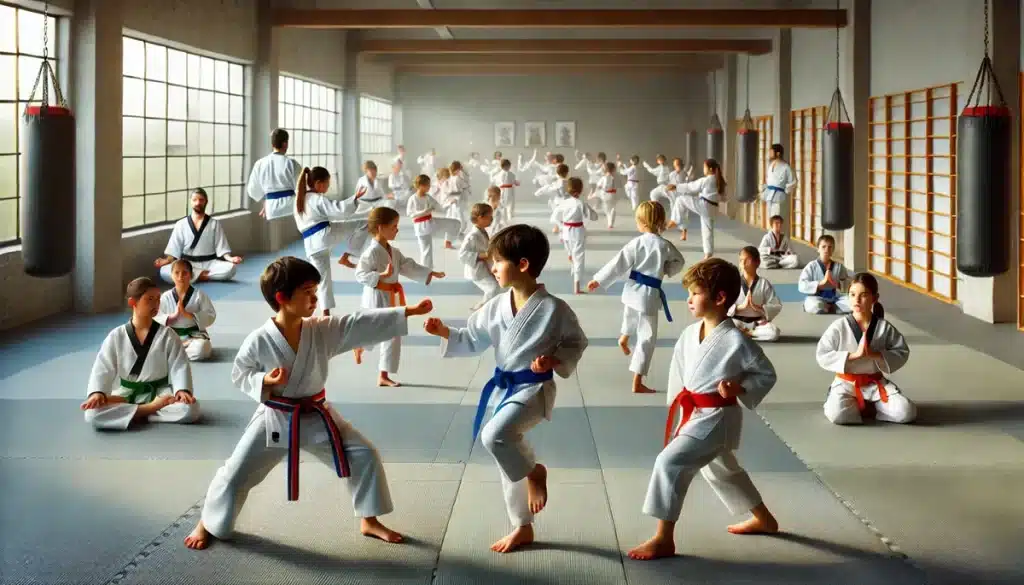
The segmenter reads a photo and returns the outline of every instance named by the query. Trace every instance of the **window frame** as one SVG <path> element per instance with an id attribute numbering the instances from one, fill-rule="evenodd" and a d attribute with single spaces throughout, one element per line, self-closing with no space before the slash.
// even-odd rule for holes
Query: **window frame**
<path id="1" fill-rule="evenodd" d="M 394 153 L 394 102 L 364 93 L 360 95 L 360 123 L 359 127 L 360 153 L 363 159 L 374 160 L 378 156 L 391 157 Z M 366 148 L 367 142 L 377 140 L 382 142 L 385 138 L 387 142 L 387 150 L 378 150 L 374 148 Z M 387 107 L 387 117 L 380 115 L 376 112 L 367 112 L 382 105 Z M 387 123 L 388 132 L 378 131 L 374 128 L 379 123 Z M 378 166 L 384 162 L 379 161 Z M 390 157 L 387 162 L 390 163 Z"/>
<path id="2" fill-rule="evenodd" d="M 305 157 L 313 157 L 317 161 L 324 157 L 333 161 L 334 168 L 327 166 L 334 179 L 331 183 L 331 191 L 337 190 L 341 185 L 343 169 L 342 127 L 343 121 L 342 114 L 344 89 L 336 85 L 307 77 L 282 71 L 278 75 L 278 126 L 289 132 L 289 149 L 288 154 L 306 166 L 314 166 L 306 162 Z M 285 85 L 289 80 L 294 84 L 300 82 L 306 84 L 311 88 L 325 89 L 331 92 L 333 103 L 330 109 L 324 109 L 323 103 L 316 107 L 300 103 L 295 99 L 285 99 Z M 327 133 L 328 137 L 329 152 L 302 152 L 302 141 L 295 138 L 304 138 L 307 132 Z M 311 120 L 307 127 L 287 122 L 287 108 L 305 108 L 311 110 Z M 326 112 L 334 116 L 334 125 L 325 131 L 322 121 L 319 129 L 313 128 L 312 117 L 313 112 L 319 113 L 321 119 Z"/>

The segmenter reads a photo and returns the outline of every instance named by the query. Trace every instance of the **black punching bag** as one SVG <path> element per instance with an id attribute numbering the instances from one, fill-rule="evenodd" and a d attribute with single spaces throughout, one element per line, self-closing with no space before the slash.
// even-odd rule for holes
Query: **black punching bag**
<path id="1" fill-rule="evenodd" d="M 76 223 L 75 216 L 75 123 L 72 112 L 68 108 L 29 106 L 23 117 L 24 150 L 22 157 L 22 174 L 23 194 L 21 216 L 22 254 L 25 274 L 43 278 L 64 276 L 71 272 L 74 264 Z"/>
<path id="2" fill-rule="evenodd" d="M 707 158 L 716 160 L 720 165 L 723 161 L 724 147 L 724 131 L 719 118 L 716 114 L 712 116 L 711 123 L 707 131 Z"/>
<path id="3" fill-rule="evenodd" d="M 1011 113 L 1008 108 L 1000 106 L 965 107 L 958 120 L 957 155 L 956 255 L 958 271 L 973 277 L 990 277 L 1007 272 L 1010 266 L 1011 160 Z"/>
<path id="4" fill-rule="evenodd" d="M 822 152 L 822 194 L 821 217 L 822 226 L 825 230 L 840 231 L 854 227 L 853 148 L 854 127 L 850 122 L 829 122 L 824 126 Z"/>
<path id="5" fill-rule="evenodd" d="M 701 161 L 699 157 L 699 137 L 697 131 L 691 130 L 686 133 L 686 145 L 685 152 L 684 167 L 691 165 L 697 166 Z"/>
<path id="6" fill-rule="evenodd" d="M 748 203 L 756 200 L 759 190 L 758 163 L 759 131 L 755 128 L 742 128 L 738 131 L 736 153 L 736 185 L 734 189 L 735 200 L 741 203 Z"/>

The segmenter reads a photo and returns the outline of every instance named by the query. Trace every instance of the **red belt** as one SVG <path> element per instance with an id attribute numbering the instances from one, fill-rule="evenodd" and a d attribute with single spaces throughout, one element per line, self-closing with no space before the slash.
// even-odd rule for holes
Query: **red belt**
<path id="1" fill-rule="evenodd" d="M 432 219 L 432 215 L 430 214 L 426 214 L 428 215 L 418 217 L 414 219 L 413 220 L 414 223 L 420 223 L 428 221 Z"/>
<path id="2" fill-rule="evenodd" d="M 563 226 L 574 228 L 583 227 L 583 222 L 563 222 Z"/>
<path id="3" fill-rule="evenodd" d="M 862 387 L 874 384 L 877 386 L 881 402 L 888 403 L 888 394 L 884 386 L 885 377 L 880 373 L 870 374 L 849 374 L 844 373 L 836 375 L 837 378 L 853 384 L 855 396 L 859 411 L 863 412 L 865 409 L 865 400 L 863 396 Z"/>
<path id="4" fill-rule="evenodd" d="M 326 405 L 324 389 L 313 396 L 299 399 L 280 397 L 273 397 L 264 403 L 268 407 L 278 411 L 289 413 L 288 446 L 287 479 L 287 501 L 298 501 L 299 487 L 300 424 L 302 414 L 315 412 L 319 414 L 329 433 L 329 440 L 334 458 L 335 468 L 339 478 L 349 477 L 350 469 L 344 453 L 341 433 Z"/>
<path id="5" fill-rule="evenodd" d="M 615 193 L 618 191 L 615 189 L 606 189 L 605 192 L 608 193 Z"/>
<path id="6" fill-rule="evenodd" d="M 389 293 L 390 306 L 394 307 L 406 305 L 406 298 L 404 294 L 404 289 L 401 283 L 395 282 L 396 283 L 378 282 L 375 288 L 378 290 Z M 400 305 L 396 304 L 396 301 L 400 301 Z"/>
<path id="7" fill-rule="evenodd" d="M 685 388 L 678 394 L 670 406 L 666 421 L 664 444 L 667 445 L 679 432 L 691 417 L 695 408 L 719 408 L 736 405 L 737 401 L 736 397 L 726 398 L 717 393 L 693 393 Z M 673 427 L 676 408 L 682 408 L 682 416 L 678 426 Z"/>
<path id="8" fill-rule="evenodd" d="M 499 187 L 502 189 L 506 189 L 514 187 L 516 185 L 510 184 L 504 184 Z"/>

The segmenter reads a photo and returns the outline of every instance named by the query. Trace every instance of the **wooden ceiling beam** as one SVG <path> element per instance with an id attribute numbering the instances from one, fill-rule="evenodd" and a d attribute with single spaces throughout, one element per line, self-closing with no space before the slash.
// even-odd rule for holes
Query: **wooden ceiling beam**
<path id="1" fill-rule="evenodd" d="M 296 28 L 359 29 L 460 28 L 663 28 L 686 27 L 825 28 L 844 27 L 848 24 L 846 9 L 682 9 L 650 10 L 646 9 L 570 10 L 441 9 L 429 10 L 375 9 L 276 9 L 273 14 L 274 26 Z"/>
<path id="2" fill-rule="evenodd" d="M 657 64 L 645 66 L 633 65 L 484 65 L 469 64 L 457 65 L 442 65 L 425 64 L 421 65 L 400 65 L 395 68 L 396 73 L 431 76 L 463 76 L 556 75 L 607 75 L 610 70 L 617 77 L 621 75 L 652 75 L 705 73 L 713 69 L 705 64 L 679 65 L 671 65 Z"/>
<path id="3" fill-rule="evenodd" d="M 563 54 L 553 53 L 547 54 L 405 54 L 389 55 L 387 61 L 396 67 L 417 66 L 467 66 L 476 65 L 487 66 L 491 65 L 502 66 L 655 66 L 676 66 L 721 67 L 723 62 L 721 56 L 711 55 L 671 54 L 665 55 L 625 54 Z"/>
<path id="4" fill-rule="evenodd" d="M 428 40 L 363 39 L 355 45 L 359 53 L 374 54 L 413 53 L 419 54 L 474 53 L 503 54 L 560 53 L 579 54 L 588 53 L 641 54 L 690 53 L 743 53 L 757 55 L 770 53 L 772 49 L 772 39 L 690 39 L 540 39 L 520 40 L 516 39 Z"/>

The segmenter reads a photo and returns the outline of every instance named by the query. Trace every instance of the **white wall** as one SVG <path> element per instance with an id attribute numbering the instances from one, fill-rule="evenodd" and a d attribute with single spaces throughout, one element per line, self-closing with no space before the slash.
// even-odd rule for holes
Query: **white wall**
<path id="1" fill-rule="evenodd" d="M 834 30 L 822 29 L 792 29 L 792 70 L 791 101 L 792 109 L 797 110 L 828 105 L 836 87 L 836 34 Z M 840 59 L 846 58 L 844 48 L 846 40 L 845 31 L 840 31 Z"/>
<path id="2" fill-rule="evenodd" d="M 360 58 L 357 70 L 357 85 L 360 92 L 389 101 L 394 101 L 395 95 L 395 74 L 393 68 L 388 64 Z"/>
<path id="3" fill-rule="evenodd" d="M 777 105 L 778 64 L 774 53 L 749 57 L 750 92 L 749 97 L 749 107 L 752 117 L 767 115 L 774 115 Z M 748 57 L 742 55 L 737 57 L 736 64 L 737 88 L 735 100 L 735 110 L 737 118 L 741 118 L 747 108 L 747 63 Z M 723 125 L 729 122 L 723 119 Z"/>
<path id="4" fill-rule="evenodd" d="M 344 87 L 346 32 L 339 30 L 314 30 L 283 28 L 274 31 L 279 41 L 278 66 L 280 71 L 338 87 Z"/>
<path id="5" fill-rule="evenodd" d="M 538 149 L 542 158 L 544 151 L 562 152 L 569 161 L 573 158 L 572 148 L 555 148 L 554 121 L 575 121 L 577 126 L 576 148 L 582 152 L 605 151 L 612 161 L 617 152 L 625 159 L 636 153 L 653 165 L 655 155 L 662 153 L 670 157 L 684 155 L 686 130 L 706 128 L 708 119 L 707 90 L 703 75 L 644 77 L 631 77 L 610 82 L 607 77 L 509 76 L 475 77 L 437 77 L 399 74 L 396 84 L 402 107 L 402 139 L 410 154 L 416 155 L 435 147 L 440 161 L 465 160 L 470 151 L 478 151 L 485 160 L 495 151 L 493 125 L 497 121 L 514 121 L 516 125 L 515 148 L 501 148 L 504 155 L 514 161 L 517 154 L 532 155 L 524 146 L 523 124 L 527 121 L 542 121 L 546 123 L 547 146 Z"/>

